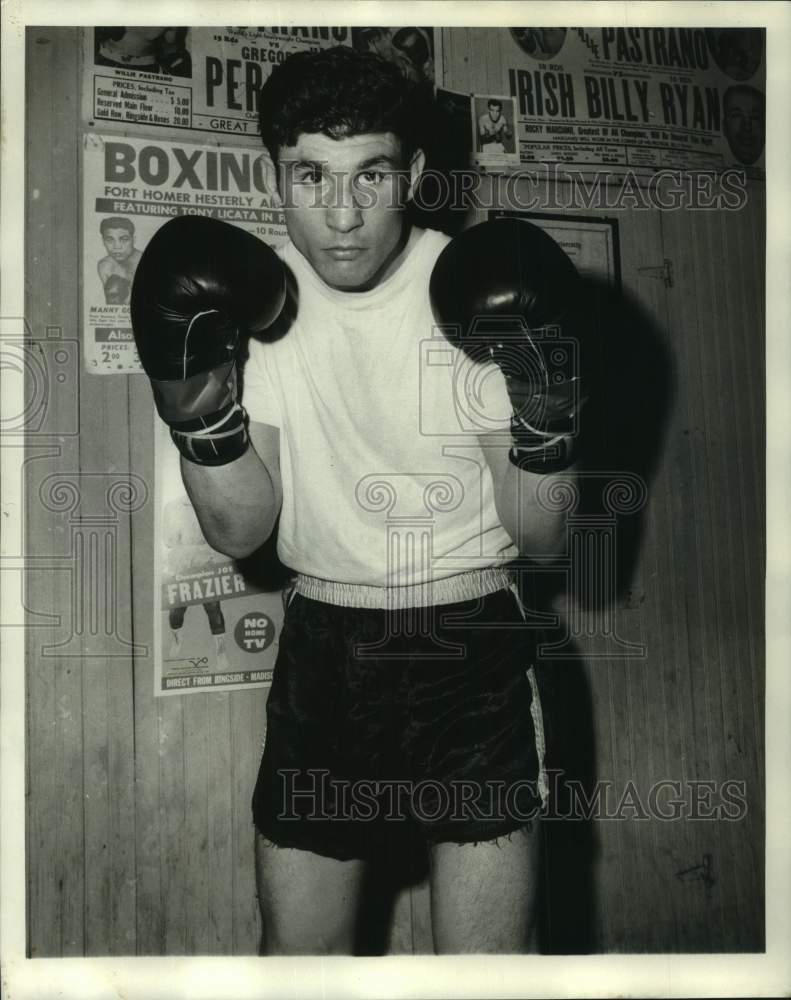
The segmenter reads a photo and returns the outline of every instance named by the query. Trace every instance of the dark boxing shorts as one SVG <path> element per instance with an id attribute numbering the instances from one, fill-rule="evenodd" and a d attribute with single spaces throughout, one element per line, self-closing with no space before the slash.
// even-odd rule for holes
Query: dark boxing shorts
<path id="1" fill-rule="evenodd" d="M 299 848 L 342 860 L 380 856 L 408 824 L 415 824 L 429 843 L 444 841 L 463 843 L 490 840 L 525 826 L 539 813 L 544 787 L 542 718 L 534 672 L 536 632 L 526 626 L 514 592 L 501 590 L 486 597 L 439 606 L 392 611 L 339 607 L 295 594 L 287 609 L 267 707 L 267 735 L 253 800 L 253 816 L 257 830 L 277 846 Z"/>

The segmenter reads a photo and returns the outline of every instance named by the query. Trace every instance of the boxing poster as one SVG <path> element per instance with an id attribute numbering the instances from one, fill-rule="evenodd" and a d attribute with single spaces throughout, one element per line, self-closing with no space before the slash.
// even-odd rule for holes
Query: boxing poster
<path id="1" fill-rule="evenodd" d="M 503 91 L 515 99 L 518 160 L 523 167 L 549 163 L 590 173 L 634 174 L 637 179 L 649 177 L 661 170 L 723 171 L 735 168 L 754 178 L 764 178 L 765 110 L 765 30 L 761 28 L 549 28 L 513 27 L 502 31 Z"/>
<path id="2" fill-rule="evenodd" d="M 434 83 L 435 33 L 431 27 L 237 27 L 203 28 L 180 26 L 99 26 L 83 30 L 83 121 L 87 126 L 141 125 L 159 130 L 189 129 L 229 135 L 258 136 L 256 94 L 274 67 L 292 53 L 342 44 L 377 53 L 395 63 L 406 77 L 421 82 Z"/>
<path id="3" fill-rule="evenodd" d="M 155 694 L 160 695 L 259 687 L 270 683 L 283 619 L 284 589 L 266 592 L 253 582 L 248 571 L 243 571 L 234 560 L 213 549 L 205 539 L 180 477 L 179 455 L 164 424 L 158 421 L 156 429 L 155 602 L 154 608 Z"/>
<path id="4" fill-rule="evenodd" d="M 172 136 L 174 130 L 187 129 L 233 136 L 258 137 L 257 93 L 273 68 L 292 53 L 351 43 L 350 27 L 239 27 L 203 28 L 179 26 L 99 26 L 83 30 L 83 122 L 89 126 L 143 125 Z"/>
<path id="5" fill-rule="evenodd" d="M 168 218 L 188 214 L 206 215 L 245 228 L 271 245 L 277 245 L 287 238 L 282 210 L 274 207 L 264 187 L 265 156 L 254 147 L 210 146 L 87 132 L 83 136 L 82 287 L 82 333 L 84 366 L 90 372 L 98 374 L 127 373 L 141 370 L 131 327 L 129 301 L 135 270 L 148 240 Z"/>

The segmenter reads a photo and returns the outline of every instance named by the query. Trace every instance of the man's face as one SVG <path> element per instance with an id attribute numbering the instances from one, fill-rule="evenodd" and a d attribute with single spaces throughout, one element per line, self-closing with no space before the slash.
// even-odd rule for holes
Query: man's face
<path id="1" fill-rule="evenodd" d="M 422 154 L 416 154 L 410 168 L 403 163 L 399 139 L 392 133 L 374 133 L 334 140 L 322 134 L 302 133 L 294 146 L 280 148 L 278 189 L 285 211 L 286 226 L 291 240 L 326 284 L 343 291 L 361 291 L 373 288 L 397 268 L 403 248 L 403 210 L 422 166 Z"/>
<path id="2" fill-rule="evenodd" d="M 111 228 L 106 230 L 103 236 L 104 245 L 108 255 L 117 261 L 122 262 L 128 259 L 132 252 L 134 245 L 133 237 L 129 230 L 122 228 Z"/>
<path id="3" fill-rule="evenodd" d="M 557 53 L 562 46 L 565 40 L 566 29 L 562 28 L 543 28 L 543 34 L 544 50 L 553 54 Z"/>
<path id="4" fill-rule="evenodd" d="M 495 122 L 499 119 L 501 112 L 501 106 L 494 104 L 489 104 L 488 107 L 489 115 L 492 121 Z"/>
<path id="5" fill-rule="evenodd" d="M 765 138 L 762 103 L 760 99 L 748 93 L 738 93 L 728 99 L 725 109 L 724 120 L 724 131 L 732 151 L 740 162 L 748 165 L 754 163 L 759 157 L 763 149 Z"/>
<path id="6" fill-rule="evenodd" d="M 126 27 L 126 32 L 118 44 L 123 51 L 131 55 L 144 55 L 151 54 L 155 48 L 155 43 L 166 31 L 165 27 L 142 26 Z"/>

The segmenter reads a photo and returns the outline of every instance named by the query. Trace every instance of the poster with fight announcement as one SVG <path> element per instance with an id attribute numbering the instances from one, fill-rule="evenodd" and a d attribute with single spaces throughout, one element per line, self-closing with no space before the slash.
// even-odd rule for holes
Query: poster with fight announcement
<path id="1" fill-rule="evenodd" d="M 155 671 L 155 694 L 159 696 L 200 691 L 232 690 L 267 685 L 271 680 L 283 618 L 284 588 L 264 590 L 254 579 L 254 569 L 241 566 L 207 544 L 183 486 L 179 468 L 179 455 L 163 423 L 156 423 L 156 502 L 155 535 L 156 557 L 154 617 Z"/>
<path id="2" fill-rule="evenodd" d="M 83 32 L 83 122 L 90 127 L 141 125 L 172 135 L 174 130 L 185 129 L 235 136 L 257 137 L 257 93 L 273 68 L 292 53 L 351 43 L 350 27 L 243 27 L 199 28 L 180 26 L 107 26 L 86 28 Z"/>
<path id="3" fill-rule="evenodd" d="M 85 132 L 83 139 L 83 209 L 82 216 L 83 306 L 82 321 L 84 366 L 97 375 L 140 371 L 129 315 L 129 301 L 135 270 L 148 240 L 166 220 L 177 215 L 200 214 L 243 227 L 274 247 L 286 239 L 283 211 L 274 207 L 265 189 L 266 158 L 255 149 L 211 146 Z"/>
<path id="4" fill-rule="evenodd" d="M 198 28 L 171 26 L 107 26 L 86 28 L 83 32 L 83 122 L 90 127 L 140 125 L 160 130 L 189 129 L 228 135 L 257 137 L 258 131 L 256 109 L 257 93 L 275 66 L 293 53 L 340 45 L 350 45 L 361 51 L 372 51 L 395 63 L 406 77 L 419 82 L 434 83 L 435 29 L 428 27 L 399 27 L 293 26 Z"/>
<path id="5" fill-rule="evenodd" d="M 518 153 L 521 167 L 550 163 L 577 169 L 583 174 L 630 173 L 642 180 L 664 170 L 719 172 L 735 168 L 756 179 L 764 178 L 766 60 L 764 28 L 692 28 L 516 27 L 502 30 L 502 88 L 516 103 Z"/>

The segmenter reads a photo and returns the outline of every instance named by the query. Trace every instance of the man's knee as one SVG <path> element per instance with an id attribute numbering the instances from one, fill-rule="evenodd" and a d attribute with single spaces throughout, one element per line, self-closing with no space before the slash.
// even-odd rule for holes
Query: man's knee
<path id="1" fill-rule="evenodd" d="M 433 845 L 431 881 L 434 948 L 437 953 L 524 953 L 529 950 L 535 903 L 538 866 L 537 848 L 539 841 L 537 824 L 532 824 L 489 840 L 465 843 L 446 842 Z"/>
<path id="2" fill-rule="evenodd" d="M 357 901 L 361 876 L 361 862 L 342 862 L 320 856 L 309 851 L 280 847 L 256 834 L 256 869 L 259 903 L 263 924 L 263 953 L 271 955 L 353 954 Z"/>

